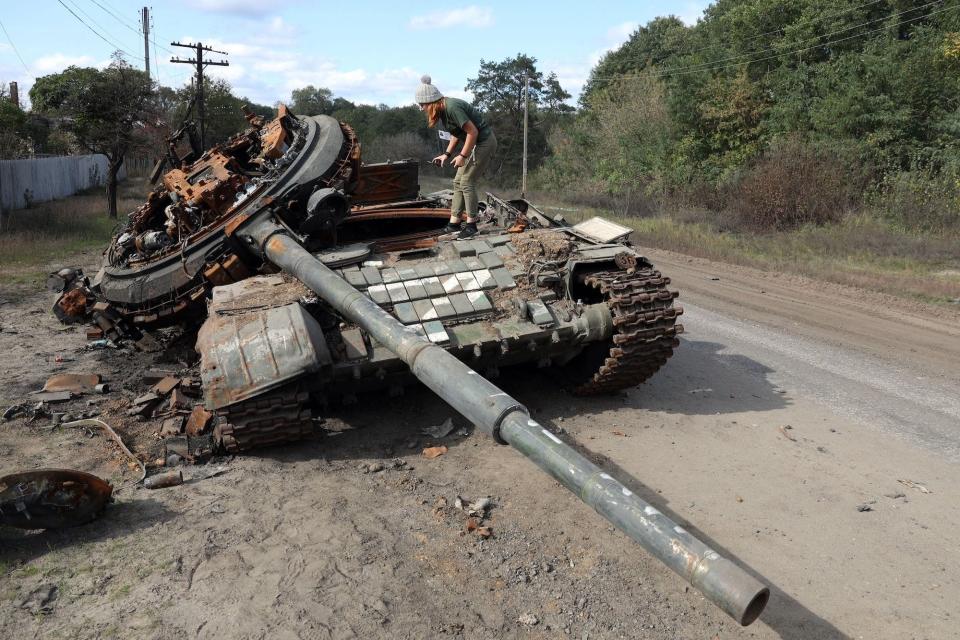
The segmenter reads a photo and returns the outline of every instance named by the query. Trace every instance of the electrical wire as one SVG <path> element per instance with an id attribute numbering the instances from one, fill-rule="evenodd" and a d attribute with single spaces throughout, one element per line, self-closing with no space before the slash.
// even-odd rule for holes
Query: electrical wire
<path id="1" fill-rule="evenodd" d="M 824 38 L 829 38 L 862 27 L 901 16 L 905 14 L 935 5 L 942 4 L 944 0 L 933 0 L 926 4 L 873 20 L 825 34 L 819 35 L 799 41 L 799 43 L 818 41 Z M 712 61 L 665 71 L 669 73 L 682 70 L 694 70 L 700 68 L 710 68 L 718 64 L 775 51 L 775 46 L 757 51 L 718 59 Z M 825 42 L 808 48 L 815 48 L 828 45 Z M 839 42 L 844 40 L 836 40 Z M 932 15 L 931 13 L 925 15 Z"/>
<path id="2" fill-rule="evenodd" d="M 157 51 L 157 45 L 155 41 L 152 41 L 154 46 L 154 60 L 155 76 L 157 80 L 158 85 L 162 84 L 160 77 L 159 62 L 159 57 Z M 154 28 L 153 12 L 151 6 L 151 11 L 149 16 L 150 24 L 150 28 L 152 32 Z"/>
<path id="3" fill-rule="evenodd" d="M 635 73 L 601 76 L 595 76 L 590 79 L 613 79 L 645 76 L 650 77 L 670 77 L 687 74 L 698 71 L 717 71 L 728 68 L 765 61 L 830 46 L 856 38 L 868 35 L 918 21 L 943 12 L 960 9 L 960 5 L 953 5 L 912 18 L 864 32 L 798 49 L 780 52 L 769 56 L 716 66 L 712 66 L 720 60 L 702 65 L 695 65 L 666 70 L 662 72 L 648 73 Z M 915 8 L 913 10 L 940 3 L 935 2 Z"/>
<path id="4" fill-rule="evenodd" d="M 128 29 L 139 36 L 143 36 L 142 28 L 140 29 L 134 27 L 129 23 L 124 20 L 115 13 L 96 0 L 90 0 L 91 2 L 110 15 Z M 170 49 L 158 44 L 155 39 L 149 37 L 149 41 L 156 47 L 159 47 L 169 53 L 173 54 L 174 52 Z M 151 6 L 151 23 L 153 14 Z"/>
<path id="5" fill-rule="evenodd" d="M 871 0 L 870 2 L 833 13 L 817 16 L 818 20 L 826 20 L 835 18 L 854 11 L 861 10 L 881 2 L 889 2 L 889 0 Z M 745 39 L 744 42 L 749 42 L 766 36 L 779 34 L 784 31 L 784 27 L 780 27 L 776 29 L 758 34 Z M 708 45 L 703 47 L 683 52 L 684 55 L 689 55 L 711 49 L 717 45 Z"/>
<path id="6" fill-rule="evenodd" d="M 122 41 L 122 38 L 118 38 L 105 28 L 89 13 L 81 7 L 78 0 L 67 0 L 73 7 L 89 20 L 92 25 L 98 29 L 112 41 L 118 42 Z"/>
<path id="7" fill-rule="evenodd" d="M 140 31 L 121 18 L 115 13 L 101 4 L 101 3 L 96 0 L 90 0 L 90 1 L 116 20 L 119 23 L 134 33 L 140 35 Z"/>
<path id="8" fill-rule="evenodd" d="M 80 22 L 98 37 L 116 50 L 118 50 L 127 55 L 138 60 L 143 60 L 142 57 L 132 54 L 113 42 L 112 42 L 88 24 L 62 0 L 57 1 Z"/>
<path id="9" fill-rule="evenodd" d="M 31 72 L 12 40 L 1 20 L 0 23 L 0 29 L 2 29 L 9 43 L 13 49 L 17 57 L 21 63 L 27 73 L 32 76 Z"/>

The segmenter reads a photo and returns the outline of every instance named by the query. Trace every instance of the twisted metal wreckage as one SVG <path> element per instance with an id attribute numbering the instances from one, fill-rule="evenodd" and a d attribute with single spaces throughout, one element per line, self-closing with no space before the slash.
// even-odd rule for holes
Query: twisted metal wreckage
<path id="1" fill-rule="evenodd" d="M 360 144 L 350 127 L 327 116 L 298 117 L 282 106 L 270 121 L 246 112 L 250 129 L 203 153 L 188 127 L 172 136 L 162 180 L 105 251 L 105 265 L 91 282 L 76 269 L 51 276 L 59 294 L 53 311 L 66 322 L 93 321 L 93 338 L 147 342 L 152 328 L 202 322 L 197 337 L 205 412 L 211 416 L 209 434 L 193 431 L 229 453 L 298 440 L 313 432 L 323 411 L 360 393 L 397 390 L 418 379 L 498 443 L 511 445 L 701 591 L 741 624 L 751 624 L 765 607 L 770 591 L 750 574 L 712 550 L 532 419 L 523 405 L 489 381 L 501 367 L 531 363 L 550 369 L 575 393 L 591 396 L 634 387 L 659 370 L 677 345 L 679 307 L 665 277 L 628 242 L 629 229 L 597 217 L 574 225 L 544 213 L 525 200 L 505 200 L 488 193 L 478 236 L 462 241 L 440 235 L 450 212 L 449 193 L 420 194 L 416 161 L 361 165 Z"/>

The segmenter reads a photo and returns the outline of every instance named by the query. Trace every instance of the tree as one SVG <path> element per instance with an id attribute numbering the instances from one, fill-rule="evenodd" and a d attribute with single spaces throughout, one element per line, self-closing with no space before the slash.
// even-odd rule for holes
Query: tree
<path id="1" fill-rule="evenodd" d="M 0 82 L 0 158 L 15 158 L 30 150 L 30 141 L 27 134 L 28 124 L 28 115 L 17 105 L 12 104 L 6 89 L 6 83 Z"/>
<path id="2" fill-rule="evenodd" d="M 522 162 L 522 148 L 524 101 L 529 100 L 530 125 L 528 131 L 528 160 L 531 167 L 536 168 L 548 153 L 547 133 L 560 117 L 573 111 L 564 101 L 571 97 L 560 85 L 554 73 L 545 79 L 536 66 L 536 58 L 520 53 L 514 57 L 498 62 L 481 60 L 477 77 L 468 80 L 466 87 L 474 96 L 474 103 L 483 113 L 494 129 L 498 140 L 498 163 L 495 168 L 495 172 L 500 180 L 508 179 L 512 182 L 519 175 Z M 528 79 L 529 87 L 525 95 L 525 83 Z"/>
<path id="3" fill-rule="evenodd" d="M 329 115 L 334 110 L 333 93 L 328 89 L 322 87 L 318 88 L 311 85 L 298 89 L 292 91 L 289 105 L 294 114 L 307 116 L 318 115 Z"/>
<path id="4" fill-rule="evenodd" d="M 151 82 L 145 73 L 132 67 L 116 54 L 113 62 L 105 69 L 70 67 L 63 72 L 39 78 L 29 92 L 34 109 L 58 117 L 62 128 L 70 132 L 81 147 L 91 153 L 104 154 L 108 160 L 106 187 L 108 202 L 108 212 L 111 218 L 117 218 L 117 176 L 128 152 L 143 142 L 144 122 L 150 119 L 151 95 Z"/>

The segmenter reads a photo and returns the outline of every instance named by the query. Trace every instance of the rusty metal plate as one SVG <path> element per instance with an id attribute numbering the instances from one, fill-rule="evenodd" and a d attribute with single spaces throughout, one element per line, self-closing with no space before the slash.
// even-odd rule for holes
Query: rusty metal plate
<path id="1" fill-rule="evenodd" d="M 390 202 L 416 199 L 419 194 L 419 162 L 411 160 L 362 165 L 359 170 L 359 177 L 357 186 L 352 198 L 354 205 L 361 206 Z"/>
<path id="2" fill-rule="evenodd" d="M 41 529 L 77 526 L 91 521 L 99 515 L 112 497 L 112 485 L 94 475 L 79 471 L 63 469 L 41 469 L 11 474 L 0 478 L 0 523 L 24 529 Z"/>
<path id="3" fill-rule="evenodd" d="M 332 365 L 332 359 L 320 325 L 297 303 L 269 308 L 247 307 L 222 308 L 211 304 L 210 315 L 199 331 L 196 349 L 201 354 L 201 371 L 206 407 L 211 410 L 220 409 L 277 387 L 290 380 Z M 259 279 L 251 279 L 227 287 L 244 287 L 247 291 Z M 235 296 L 221 296 L 231 300 Z M 215 289 L 214 298 L 219 298 Z"/>

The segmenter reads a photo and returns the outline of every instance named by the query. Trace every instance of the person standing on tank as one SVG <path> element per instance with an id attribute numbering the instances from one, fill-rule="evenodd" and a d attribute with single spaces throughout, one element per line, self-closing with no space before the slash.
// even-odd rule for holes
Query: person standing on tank
<path id="1" fill-rule="evenodd" d="M 459 231 L 459 238 L 469 238 L 477 234 L 478 197 L 476 184 L 481 174 L 489 164 L 497 148 L 497 142 L 493 130 L 478 109 L 464 100 L 443 96 L 431 82 L 430 75 L 424 75 L 416 92 L 416 100 L 421 110 L 427 114 L 428 126 L 433 127 L 441 123 L 452 136 L 444 152 L 431 161 L 442 168 L 448 159 L 457 170 L 453 182 L 453 195 L 450 220 L 444 230 L 447 234 Z M 465 212 L 467 216 L 466 224 L 461 228 L 461 216 Z M 454 155 L 461 140 L 463 145 L 459 153 Z"/>

